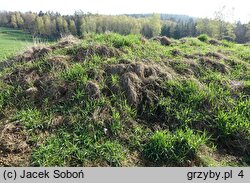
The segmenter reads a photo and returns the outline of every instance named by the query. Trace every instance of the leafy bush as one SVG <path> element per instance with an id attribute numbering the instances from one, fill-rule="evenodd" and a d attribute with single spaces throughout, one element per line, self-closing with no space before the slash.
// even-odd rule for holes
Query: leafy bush
<path id="1" fill-rule="evenodd" d="M 198 39 L 203 42 L 207 42 L 209 39 L 208 35 L 204 34 L 202 34 L 198 36 Z"/>

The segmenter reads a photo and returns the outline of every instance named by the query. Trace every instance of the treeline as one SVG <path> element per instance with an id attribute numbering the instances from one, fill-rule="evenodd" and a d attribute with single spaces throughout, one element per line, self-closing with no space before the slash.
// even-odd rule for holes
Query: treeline
<path id="1" fill-rule="evenodd" d="M 226 39 L 230 41 L 235 41 L 239 43 L 245 43 L 250 41 L 250 21 L 247 25 L 240 22 L 234 24 L 224 21 L 222 16 L 218 16 L 213 19 L 204 18 L 200 19 L 189 18 L 186 16 L 171 16 L 155 14 L 147 15 L 119 15 L 113 16 L 109 15 L 87 14 L 80 11 L 75 13 L 74 15 L 62 15 L 58 13 L 50 12 L 41 12 L 37 13 L 29 12 L 24 13 L 18 12 L 12 12 L 2 11 L 0 14 L 0 26 L 22 29 L 32 34 L 33 35 L 48 38 L 58 38 L 64 35 L 71 34 L 77 36 L 82 36 L 89 33 L 96 33 L 115 32 L 123 35 L 132 34 L 141 34 L 146 37 L 150 38 L 158 35 L 162 35 L 178 39 L 178 38 L 190 36 L 196 36 L 200 34 L 206 34 L 217 39 Z"/>
<path id="2" fill-rule="evenodd" d="M 145 18 L 135 18 L 130 16 L 124 15 L 114 16 L 91 14 L 85 14 L 82 12 L 77 12 L 73 15 L 60 15 L 59 13 L 49 12 L 44 13 L 42 12 L 37 13 L 29 12 L 24 13 L 18 12 L 0 12 L 0 26 L 21 29 L 26 31 L 36 36 L 40 36 L 50 38 L 57 38 L 69 34 L 80 36 L 89 33 L 104 33 L 108 31 L 118 33 L 123 35 L 132 34 L 142 34 L 146 37 L 152 37 L 161 34 L 161 25 L 160 16 L 155 14 L 155 15 Z"/>

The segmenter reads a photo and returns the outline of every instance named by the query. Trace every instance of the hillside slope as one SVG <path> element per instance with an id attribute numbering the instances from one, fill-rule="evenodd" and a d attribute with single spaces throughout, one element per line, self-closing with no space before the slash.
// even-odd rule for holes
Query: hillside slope
<path id="1" fill-rule="evenodd" d="M 88 36 L 81 40 L 71 37 L 64 38 L 54 45 L 41 45 L 31 48 L 22 54 L 1 63 L 0 74 L 0 166 L 7 166 L 228 166 L 250 166 L 250 139 L 250 46 L 234 44 L 226 41 L 208 40 L 193 38 L 186 38 L 179 40 L 171 40 L 159 37 L 152 40 L 147 40 L 138 36 L 122 36 L 115 34 L 104 34 Z"/>

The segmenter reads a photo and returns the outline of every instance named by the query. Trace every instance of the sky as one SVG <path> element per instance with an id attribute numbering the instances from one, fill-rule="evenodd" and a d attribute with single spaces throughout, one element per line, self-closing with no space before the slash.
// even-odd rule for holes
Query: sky
<path id="1" fill-rule="evenodd" d="M 0 11 L 4 10 L 11 11 L 20 11 L 24 12 L 28 11 L 39 12 L 40 10 L 45 11 L 55 11 L 59 12 L 63 14 L 73 14 L 76 10 L 81 10 L 84 12 L 88 12 L 102 14 L 120 14 L 143 13 L 158 13 L 177 14 L 188 15 L 196 17 L 207 17 L 211 18 L 214 16 L 214 12 L 220 10 L 224 6 L 226 6 L 227 12 L 233 12 L 233 16 L 229 16 L 228 21 L 235 21 L 240 20 L 245 23 L 250 22 L 250 3 L 247 3 L 248 0 L 0 0 Z M 234 11 L 230 11 L 233 9 L 234 7 Z"/>

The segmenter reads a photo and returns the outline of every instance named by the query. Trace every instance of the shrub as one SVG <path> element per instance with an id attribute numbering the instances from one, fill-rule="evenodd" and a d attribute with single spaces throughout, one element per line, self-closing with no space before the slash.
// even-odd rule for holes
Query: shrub
<path id="1" fill-rule="evenodd" d="M 198 39 L 203 42 L 207 42 L 209 38 L 208 35 L 204 34 L 202 34 L 198 36 Z"/>

